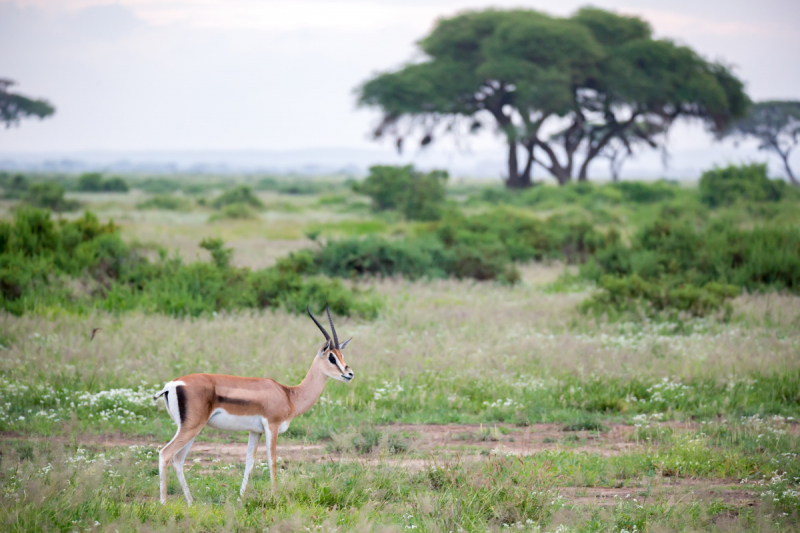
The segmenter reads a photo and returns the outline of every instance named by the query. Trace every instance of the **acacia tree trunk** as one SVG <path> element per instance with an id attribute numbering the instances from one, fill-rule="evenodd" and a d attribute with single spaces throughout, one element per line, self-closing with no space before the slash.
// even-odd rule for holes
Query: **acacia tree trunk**
<path id="1" fill-rule="evenodd" d="M 792 185 L 796 187 L 800 187 L 800 182 L 795 176 L 789 164 L 789 152 L 783 153 L 779 150 L 778 152 L 783 161 L 786 172 L 790 181 Z"/>
<path id="2" fill-rule="evenodd" d="M 529 153 L 529 158 L 525 168 L 522 172 L 519 171 L 517 153 L 517 149 L 518 145 L 516 139 L 508 138 L 508 177 L 506 181 L 507 188 L 514 189 L 528 188 L 532 185 L 531 178 L 531 171 L 532 161 Z"/>
<path id="3" fill-rule="evenodd" d="M 534 160 L 534 153 L 535 144 L 530 139 L 524 143 L 526 149 L 527 157 L 527 161 L 520 178 L 525 187 L 529 187 L 533 185 L 532 176 L 532 172 Z"/>
<path id="4" fill-rule="evenodd" d="M 549 170 L 551 173 L 557 180 L 560 186 L 566 185 L 571 179 L 571 174 L 567 168 L 559 167 L 551 168 Z"/>

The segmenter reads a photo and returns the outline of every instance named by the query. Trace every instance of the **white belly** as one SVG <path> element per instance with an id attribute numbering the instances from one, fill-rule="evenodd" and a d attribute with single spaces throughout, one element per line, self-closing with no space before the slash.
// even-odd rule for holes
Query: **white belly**
<path id="1" fill-rule="evenodd" d="M 262 417 L 258 415 L 241 416 L 228 414 L 224 409 L 218 408 L 214 412 L 206 424 L 215 429 L 230 431 L 251 431 L 260 433 L 264 433 L 264 427 L 262 423 Z"/>

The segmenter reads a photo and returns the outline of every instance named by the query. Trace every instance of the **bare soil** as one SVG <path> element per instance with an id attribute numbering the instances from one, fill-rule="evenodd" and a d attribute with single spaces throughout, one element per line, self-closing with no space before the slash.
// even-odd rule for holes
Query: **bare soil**
<path id="1" fill-rule="evenodd" d="M 641 446 L 630 439 L 635 427 L 610 423 L 608 431 L 564 431 L 560 424 L 537 424 L 522 428 L 506 425 L 437 425 L 397 424 L 380 427 L 383 433 L 398 433 L 410 443 L 410 454 L 391 455 L 380 450 L 364 455 L 333 452 L 330 443 L 306 443 L 278 438 L 279 462 L 356 462 L 364 464 L 398 467 L 419 470 L 434 462 L 451 460 L 476 461 L 487 455 L 523 456 L 546 450 L 569 450 L 581 453 L 609 456 L 617 455 Z M 755 493 L 738 484 L 736 480 L 702 480 L 683 478 L 665 477 L 656 479 L 651 486 L 625 486 L 614 488 L 560 486 L 560 494 L 574 504 L 611 506 L 624 497 L 639 500 L 665 496 L 671 502 L 704 499 L 719 499 L 733 506 L 755 505 L 758 501 Z M 234 443 L 202 441 L 202 433 L 193 446 L 187 461 L 187 470 L 202 474 L 212 473 L 211 464 L 243 463 L 246 455 L 246 438 Z M 159 447 L 165 444 L 143 437 L 133 438 L 110 434 L 79 437 L 78 442 L 88 447 L 126 447 L 134 445 Z M 0 433 L 0 444 L 4 440 L 28 439 L 67 442 L 67 438 L 26 436 L 10 433 Z M 664 423 L 676 430 L 696 430 L 699 425 L 688 423 Z M 262 442 L 256 460 L 266 460 Z"/>

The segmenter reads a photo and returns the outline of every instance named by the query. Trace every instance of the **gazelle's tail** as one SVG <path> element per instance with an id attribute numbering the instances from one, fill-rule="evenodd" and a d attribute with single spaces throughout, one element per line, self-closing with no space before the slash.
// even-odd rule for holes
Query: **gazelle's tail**
<path id="1" fill-rule="evenodd" d="M 156 400 L 167 392 L 168 392 L 169 388 L 169 386 L 167 386 L 159 392 L 157 393 L 153 396 L 153 400 Z"/>

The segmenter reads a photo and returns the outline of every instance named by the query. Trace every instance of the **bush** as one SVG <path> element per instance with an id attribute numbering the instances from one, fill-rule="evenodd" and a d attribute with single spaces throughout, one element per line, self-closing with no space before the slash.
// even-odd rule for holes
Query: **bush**
<path id="1" fill-rule="evenodd" d="M 682 284 L 672 287 L 662 280 L 646 281 L 635 274 L 629 276 L 618 277 L 603 275 L 600 285 L 600 290 L 582 303 L 580 308 L 585 312 L 592 312 L 596 314 L 611 312 L 617 313 L 626 311 L 643 312 L 650 315 L 667 310 L 687 312 L 693 316 L 702 317 L 720 308 L 727 299 L 740 294 L 741 289 L 735 285 L 710 282 L 702 286 L 697 286 L 690 283 Z"/>
<path id="2" fill-rule="evenodd" d="M 237 204 L 260 210 L 265 207 L 261 201 L 253 192 L 251 188 L 245 185 L 240 185 L 224 192 L 211 203 L 214 208 L 220 209 L 230 205 Z"/>
<path id="3" fill-rule="evenodd" d="M 29 179 L 24 174 L 17 174 L 10 176 L 3 174 L 0 183 L 4 190 L 4 197 L 10 199 L 18 199 L 24 197 L 29 187 L 30 183 Z"/>
<path id="4" fill-rule="evenodd" d="M 279 268 L 306 273 L 323 273 L 338 277 L 381 276 L 403 276 L 411 279 L 453 277 L 461 279 L 494 280 L 510 283 L 518 282 L 519 274 L 512 262 L 549 258 L 563 258 L 569 261 L 583 261 L 615 235 L 606 236 L 594 230 L 588 222 L 557 217 L 544 221 L 523 214 L 501 209 L 470 217 L 453 213 L 417 237 L 395 240 L 372 237 L 329 242 L 317 250 L 306 250 L 293 254 L 279 262 Z"/>
<path id="5" fill-rule="evenodd" d="M 127 192 L 129 189 L 127 183 L 121 178 L 117 177 L 113 177 L 105 181 L 101 173 L 85 173 L 78 178 L 76 190 L 83 192 Z"/>
<path id="6" fill-rule="evenodd" d="M 752 291 L 768 289 L 786 290 L 795 294 L 800 293 L 800 233 L 795 227 L 760 227 L 750 230 L 739 229 L 720 223 L 700 229 L 685 221 L 663 218 L 643 229 L 634 237 L 630 247 L 610 239 L 581 270 L 583 277 L 600 282 L 600 292 L 588 305 L 596 310 L 604 305 L 620 310 L 641 300 L 648 300 L 655 310 L 670 308 L 685 310 L 699 316 L 721 306 L 725 299 L 739 293 L 742 288 Z"/>
<path id="7" fill-rule="evenodd" d="M 702 202 L 711 207 L 717 207 L 731 205 L 739 201 L 744 200 L 759 202 L 778 202 L 784 196 L 787 186 L 785 182 L 778 180 L 770 180 L 767 175 L 767 164 L 751 164 L 738 166 L 733 165 L 723 168 L 717 168 L 704 172 L 700 180 L 699 186 Z"/>
<path id="8" fill-rule="evenodd" d="M 50 209 L 57 212 L 72 211 L 80 208 L 80 203 L 74 200 L 68 200 L 64 198 L 64 189 L 60 184 L 49 182 L 31 184 L 27 189 L 24 197 L 24 201 L 35 207 Z"/>
<path id="9" fill-rule="evenodd" d="M 344 287 L 340 281 L 321 278 L 305 278 L 298 273 L 272 268 L 255 271 L 230 265 L 231 253 L 220 240 L 205 240 L 201 245 L 212 253 L 212 261 L 187 264 L 176 258 L 165 258 L 152 263 L 122 239 L 114 223 L 101 224 L 91 212 L 74 221 L 53 221 L 49 212 L 28 207 L 18 209 L 14 223 L 0 223 L 0 306 L 8 312 L 20 314 L 44 307 L 56 307 L 80 312 L 92 307 L 116 312 L 137 309 L 152 312 L 194 316 L 215 311 L 242 309 L 283 308 L 300 314 L 308 303 L 318 309 L 329 303 L 333 311 L 345 315 L 375 316 L 380 304 L 374 297 Z"/>
<path id="10" fill-rule="evenodd" d="M 248 204 L 242 203 L 233 203 L 224 206 L 219 213 L 215 213 L 209 218 L 209 222 L 213 222 L 223 220 L 251 220 L 257 218 L 257 214 L 255 212 Z"/>
<path id="11" fill-rule="evenodd" d="M 193 208 L 190 200 L 183 197 L 171 195 L 157 195 L 142 202 L 136 203 L 136 208 L 142 210 L 156 210 L 179 211 L 189 211 Z"/>
<path id="12" fill-rule="evenodd" d="M 663 181 L 658 181 L 653 183 L 649 183 L 636 181 L 626 181 L 613 184 L 612 187 L 620 191 L 626 201 L 637 203 L 653 203 L 670 200 L 675 198 L 677 186 Z"/>
<path id="13" fill-rule="evenodd" d="M 276 190 L 281 194 L 296 195 L 310 195 L 322 192 L 327 188 L 325 185 L 306 180 L 297 182 L 287 183 L 278 186 Z"/>
<path id="14" fill-rule="evenodd" d="M 445 185 L 449 175 L 444 171 L 435 171 L 425 174 L 415 171 L 412 165 L 402 167 L 392 166 L 374 166 L 370 168 L 370 174 L 362 183 L 353 183 L 353 190 L 372 199 L 373 211 L 398 210 L 409 220 L 437 220 L 441 217 L 446 191 Z"/>
<path id="15" fill-rule="evenodd" d="M 484 280 L 497 280 L 514 284 L 519 279 L 516 270 L 505 255 L 496 249 L 459 247 L 447 248 L 430 237 L 426 238 L 392 241 L 377 237 L 369 237 L 363 240 L 355 239 L 329 242 L 317 251 L 305 250 L 293 253 L 278 262 L 278 269 L 302 273 L 322 273 L 332 276 L 344 277 L 377 276 L 383 277 L 402 276 L 410 279 L 451 277 Z"/>
<path id="16" fill-rule="evenodd" d="M 561 258 L 574 262 L 582 262 L 597 249 L 605 245 L 606 236 L 594 230 L 588 221 L 581 219 L 570 219 L 559 215 L 543 220 L 507 209 L 496 209 L 486 213 L 469 217 L 454 213 L 444 219 L 436 229 L 437 236 L 447 246 L 459 245 L 468 247 L 487 246 L 500 246 L 507 257 L 514 261 L 524 261 Z"/>

